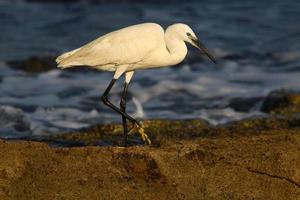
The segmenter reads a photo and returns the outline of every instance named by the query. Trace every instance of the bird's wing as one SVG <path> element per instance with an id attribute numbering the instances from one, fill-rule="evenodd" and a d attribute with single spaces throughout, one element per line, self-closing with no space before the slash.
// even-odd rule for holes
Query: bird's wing
<path id="1" fill-rule="evenodd" d="M 71 55 L 61 61 L 62 65 L 72 65 L 72 63 L 76 65 L 82 65 L 97 66 L 113 64 L 117 65 L 124 64 L 133 64 L 142 61 L 144 58 L 146 56 L 158 47 L 164 40 L 164 32 L 162 28 L 158 25 L 154 24 L 142 24 L 129 27 L 116 31 L 112 32 L 101 37 L 87 44 Z"/>

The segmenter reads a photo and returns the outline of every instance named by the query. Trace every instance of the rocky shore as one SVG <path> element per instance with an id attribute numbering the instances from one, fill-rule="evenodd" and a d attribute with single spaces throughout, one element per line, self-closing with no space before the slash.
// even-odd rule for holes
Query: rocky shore
<path id="1" fill-rule="evenodd" d="M 267 117 L 254 117 L 217 126 L 200 119 L 186 120 L 152 120 L 142 121 L 145 130 L 152 140 L 152 145 L 146 146 L 141 143 L 138 136 L 130 136 L 130 146 L 126 148 L 123 146 L 122 126 L 118 124 L 99 125 L 74 132 L 57 134 L 37 139 L 8 141 L 0 139 L 0 199 L 134 199 L 236 199 L 282 199 L 291 200 L 300 199 L 300 93 L 286 90 L 275 90 L 266 97 L 240 98 L 231 99 L 227 106 L 237 111 L 246 112 L 260 105 L 259 111 L 265 113 Z M 35 57 L 22 61 L 12 61 L 7 63 L 11 68 L 36 73 L 50 70 L 55 67 L 52 58 Z"/>
<path id="2" fill-rule="evenodd" d="M 0 141 L 0 199 L 146 199 L 279 199 L 300 199 L 300 118 L 296 116 L 290 117 L 276 117 L 248 119 L 220 126 L 213 126 L 201 120 L 175 121 L 157 120 L 145 121 L 144 125 L 154 144 L 150 146 L 139 145 L 138 139 L 133 138 L 131 142 L 132 146 L 126 148 L 118 146 L 121 138 L 121 125 L 106 125 L 96 126 L 76 133 L 62 134 L 49 138 L 44 141 L 52 144 L 62 141 L 66 143 L 83 145 L 79 147 L 53 147 L 41 142 L 27 141 Z M 93 146 L 100 142 L 111 146 Z"/>
<path id="3" fill-rule="evenodd" d="M 287 2 L 275 1 L 271 4 L 264 1 L 254 1 L 245 3 L 241 1 L 226 1 L 128 0 L 2 0 L 0 8 L 1 22 L 0 69 L 0 200 L 44 199 L 48 200 L 105 199 L 146 199 L 245 200 L 300 200 L 300 45 L 300 39 L 297 28 L 300 4 L 296 0 Z M 63 70 L 57 69 L 56 57 L 62 53 L 77 48 L 101 35 L 126 26 L 147 21 L 160 23 L 164 27 L 177 22 L 188 23 L 220 63 L 216 66 L 198 51 L 190 49 L 186 59 L 180 64 L 171 68 L 155 69 L 136 73 L 128 94 L 128 113 L 138 119 L 153 119 L 141 121 L 152 142 L 149 146 L 143 144 L 137 134 L 130 136 L 128 148 L 123 146 L 122 124 L 116 124 L 122 119 L 99 101 L 113 75 L 85 67 Z M 120 79 L 110 94 L 110 100 L 118 105 L 123 85 Z"/>

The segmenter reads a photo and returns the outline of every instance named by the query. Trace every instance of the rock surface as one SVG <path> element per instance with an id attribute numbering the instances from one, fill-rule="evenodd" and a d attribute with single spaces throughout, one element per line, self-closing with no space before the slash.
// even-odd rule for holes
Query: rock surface
<path id="1" fill-rule="evenodd" d="M 300 113 L 300 94 L 299 92 L 284 90 L 275 90 L 270 93 L 265 99 L 262 104 L 261 110 L 264 112 L 271 114 L 290 115 Z"/>
<path id="2" fill-rule="evenodd" d="M 264 98 L 260 97 L 255 97 L 245 98 L 237 97 L 229 100 L 228 107 L 232 108 L 236 111 L 243 112 L 249 112 L 256 107 L 256 105 Z"/>
<path id="3" fill-rule="evenodd" d="M 17 60 L 9 61 L 7 62 L 8 66 L 14 69 L 20 70 L 32 73 L 36 73 L 48 71 L 56 68 L 55 56 L 42 56 L 40 57 L 31 57 L 27 59 L 21 60 Z"/>
<path id="4" fill-rule="evenodd" d="M 46 144 L 37 142 L 22 141 L 14 142 L 0 141 L 0 199 L 162 199 L 281 199 L 291 200 L 300 199 L 300 124 L 298 118 L 286 119 L 266 118 L 268 119 L 257 119 L 245 120 L 218 127 L 213 127 L 201 120 L 179 121 L 168 121 L 160 120 L 143 122 L 155 145 L 149 146 L 132 146 L 127 148 L 115 146 L 104 147 L 94 146 L 63 148 L 50 147 Z M 120 126 L 110 125 L 102 125 L 77 133 L 70 134 L 73 136 L 59 135 L 55 139 L 93 141 L 93 137 L 102 140 L 105 135 L 110 135 L 115 137 L 121 133 Z"/>

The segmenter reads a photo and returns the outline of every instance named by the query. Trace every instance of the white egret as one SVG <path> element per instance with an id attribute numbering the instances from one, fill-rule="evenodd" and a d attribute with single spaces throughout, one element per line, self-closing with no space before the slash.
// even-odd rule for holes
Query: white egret
<path id="1" fill-rule="evenodd" d="M 88 66 L 100 70 L 111 71 L 115 72 L 113 78 L 101 98 L 103 103 L 122 115 L 124 134 L 125 145 L 126 145 L 128 136 L 135 128 L 139 132 L 142 140 L 146 143 L 151 144 L 140 123 L 135 119 L 126 113 L 126 96 L 129 83 L 133 75 L 135 70 L 169 66 L 175 65 L 181 62 L 185 57 L 187 53 L 187 47 L 185 42 L 189 43 L 200 50 L 209 57 L 212 61 L 216 63 L 215 59 L 205 46 L 199 40 L 193 31 L 188 25 L 180 23 L 174 24 L 168 27 L 166 31 L 159 25 L 155 23 L 145 23 L 127 27 L 104 35 L 93 41 L 77 49 L 63 54 L 56 59 L 59 68 L 67 68 L 77 66 Z M 122 74 L 125 74 L 125 80 L 124 87 L 120 103 L 120 108 L 112 104 L 108 99 L 108 95 L 115 82 Z M 134 124 L 132 130 L 128 131 L 127 124 L 127 119 Z"/>

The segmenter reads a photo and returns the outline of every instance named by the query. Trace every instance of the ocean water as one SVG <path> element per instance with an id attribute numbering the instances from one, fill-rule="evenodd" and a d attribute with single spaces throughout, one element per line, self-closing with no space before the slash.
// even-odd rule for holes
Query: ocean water
<path id="1" fill-rule="evenodd" d="M 203 118 L 214 125 L 257 115 L 265 115 L 259 110 L 262 99 L 271 91 L 281 88 L 299 90 L 300 80 L 300 18 L 300 1 L 294 0 L 281 1 L 277 0 L 271 1 L 203 0 L 184 3 L 177 1 L 165 4 L 149 3 L 105 3 L 99 4 L 84 2 L 69 4 L 28 3 L 23 1 L 0 1 L 0 138 L 11 138 L 40 136 L 78 129 L 94 125 L 121 121 L 120 116 L 104 106 L 100 101 L 100 97 L 112 77 L 112 73 L 106 72 L 62 70 L 54 69 L 43 73 L 33 74 L 10 68 L 6 61 L 25 59 L 34 56 L 56 55 L 80 46 L 107 32 L 130 25 L 145 22 L 156 22 L 165 27 L 173 23 L 182 22 L 189 24 L 218 59 L 218 65 L 214 64 L 191 48 L 186 60 L 177 66 L 152 70 L 137 71 L 134 75 L 130 88 L 127 108 L 129 113 L 140 119 L 151 119 L 155 118 L 176 119 Z M 110 97 L 117 105 L 121 94 L 123 79 L 113 89 Z M 253 102 L 245 108 L 234 105 L 237 99 L 242 103 Z"/>

